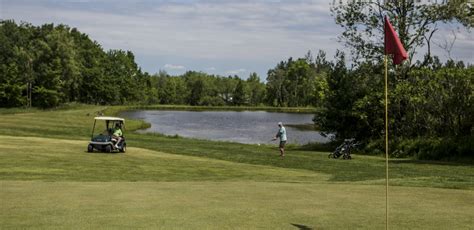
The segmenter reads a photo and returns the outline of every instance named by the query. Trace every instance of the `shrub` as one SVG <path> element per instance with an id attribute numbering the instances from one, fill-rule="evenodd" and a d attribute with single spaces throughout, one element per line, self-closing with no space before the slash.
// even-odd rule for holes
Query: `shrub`
<path id="1" fill-rule="evenodd" d="M 364 149 L 363 147 L 363 152 L 369 155 L 383 155 L 385 151 L 385 149 L 384 140 L 372 140 L 367 145 L 366 144 Z"/>
<path id="2" fill-rule="evenodd" d="M 420 160 L 447 160 L 470 159 L 474 159 L 474 136 L 470 136 L 466 137 L 454 138 L 436 138 L 422 137 L 411 139 L 401 139 L 389 142 L 390 157 L 395 158 L 400 158 L 413 157 Z M 376 140 L 373 140 L 368 143 L 363 150 L 363 153 L 370 155 L 383 155 L 385 151 L 385 143 L 383 139 Z"/>
<path id="3" fill-rule="evenodd" d="M 220 97 L 216 96 L 205 96 L 199 100 L 199 105 L 206 106 L 221 106 L 225 105 L 225 104 L 224 100 Z"/>
<path id="4" fill-rule="evenodd" d="M 33 105 L 42 108 L 49 108 L 58 106 L 60 102 L 61 94 L 55 90 L 45 89 L 47 88 L 41 87 L 35 87 L 33 95 Z"/>
<path id="5" fill-rule="evenodd" d="M 412 156 L 417 159 L 424 160 L 452 160 L 460 158 L 470 158 L 474 157 L 474 150 L 473 137 L 466 137 L 464 138 L 422 138 L 403 140 L 395 144 L 395 148 L 398 154 L 403 153 L 403 157 Z"/>

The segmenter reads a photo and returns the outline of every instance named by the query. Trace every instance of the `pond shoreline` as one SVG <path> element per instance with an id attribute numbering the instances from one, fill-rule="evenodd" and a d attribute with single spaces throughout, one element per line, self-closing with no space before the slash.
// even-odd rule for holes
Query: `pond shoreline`
<path id="1" fill-rule="evenodd" d="M 116 113 L 133 120 L 140 120 L 147 124 L 145 129 L 138 130 L 138 133 L 157 133 L 169 136 L 178 136 L 186 138 L 196 138 L 214 141 L 227 141 L 246 144 L 264 144 L 275 135 L 277 128 L 276 123 L 282 120 L 285 125 L 288 124 L 287 130 L 290 134 L 289 139 L 291 144 L 304 145 L 310 143 L 325 143 L 329 141 L 326 137 L 322 136 L 317 130 L 307 128 L 308 122 L 312 121 L 313 115 L 306 113 L 297 113 L 258 111 L 219 111 L 171 110 L 168 106 L 167 110 L 148 110 L 124 109 Z"/>
<path id="2" fill-rule="evenodd" d="M 248 111 L 256 111 L 275 112 L 294 113 L 309 114 L 313 114 L 316 112 L 316 108 L 308 107 L 279 107 L 257 106 L 200 106 L 178 105 L 134 105 L 130 106 L 124 106 L 124 110 L 118 111 L 121 112 L 137 110 L 165 110 L 188 111 Z"/>
<path id="3" fill-rule="evenodd" d="M 291 127 L 301 131 L 320 131 L 319 127 L 317 125 L 309 123 L 305 124 L 288 124 L 284 125 L 287 127 Z"/>

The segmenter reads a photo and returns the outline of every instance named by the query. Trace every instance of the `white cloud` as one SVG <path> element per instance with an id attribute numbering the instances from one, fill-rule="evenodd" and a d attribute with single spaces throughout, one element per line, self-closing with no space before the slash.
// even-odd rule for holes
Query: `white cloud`
<path id="1" fill-rule="evenodd" d="M 180 65 L 166 64 L 164 66 L 165 69 L 177 70 L 181 70 L 185 69 L 185 66 Z"/>
<path id="2" fill-rule="evenodd" d="M 230 70 L 226 71 L 226 74 L 233 74 L 231 75 L 243 73 L 247 71 L 246 69 L 240 68 L 241 69 L 234 70 Z"/>
<path id="3" fill-rule="evenodd" d="M 88 3 L 84 0 L 66 2 L 45 0 L 39 1 L 1 1 L 3 5 L 2 19 L 11 18 L 31 22 L 37 25 L 50 22 L 63 23 L 77 28 L 99 42 L 105 49 L 121 49 L 132 50 L 136 56 L 150 57 L 158 55 L 163 59 L 151 66 L 161 66 L 167 63 L 182 63 L 191 69 L 203 69 L 207 66 L 216 66 L 220 71 L 213 69 L 205 69 L 220 74 L 234 74 L 241 67 L 251 72 L 257 71 L 264 78 L 268 69 L 273 67 L 280 61 L 291 57 L 302 57 L 310 48 L 315 54 L 319 48 L 325 50 L 328 57 L 332 57 L 336 49 L 344 49 L 343 45 L 336 41 L 337 36 L 341 33 L 341 29 L 335 23 L 329 11 L 329 1 L 304 0 L 294 1 L 277 0 L 239 1 L 235 0 L 221 1 L 192 1 L 188 0 L 174 1 L 121 1 L 101 0 L 96 3 Z M 453 50 L 453 54 L 472 63 L 474 59 L 467 51 L 471 50 L 473 40 L 471 34 L 465 39 L 460 34 Z M 168 64 L 168 69 L 180 70 L 181 65 Z M 86 2 L 74 5 L 78 1 Z M 194 64 L 199 62 L 201 66 Z"/>
<path id="4" fill-rule="evenodd" d="M 328 48 L 329 38 L 319 35 L 317 25 L 327 23 L 329 11 L 321 16 L 320 4 L 312 2 L 288 3 L 270 3 L 262 1 L 254 3 L 229 1 L 231 2 L 210 3 L 200 2 L 185 4 L 162 3 L 134 14 L 122 14 L 111 12 L 90 11 L 71 9 L 60 9 L 38 5 L 10 7 L 8 16 L 43 23 L 52 21 L 70 24 L 89 34 L 107 48 L 122 48 L 140 52 L 173 55 L 180 53 L 189 57 L 219 59 L 223 58 L 260 60 L 264 58 L 296 55 L 300 55 L 320 44 L 324 44 Z M 291 30 L 298 30 L 297 26 L 314 26 L 309 30 L 299 30 L 296 34 Z"/>

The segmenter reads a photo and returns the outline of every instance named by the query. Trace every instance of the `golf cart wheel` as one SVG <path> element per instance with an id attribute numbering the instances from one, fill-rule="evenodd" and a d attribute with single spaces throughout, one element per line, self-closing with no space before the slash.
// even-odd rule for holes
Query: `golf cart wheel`
<path id="1" fill-rule="evenodd" d="M 119 152 L 124 153 L 126 152 L 126 145 L 122 145 L 124 146 L 120 149 L 119 148 Z"/>
<path id="2" fill-rule="evenodd" d="M 87 148 L 87 150 L 89 153 L 93 152 L 93 147 L 90 143 Z"/>
<path id="3" fill-rule="evenodd" d="M 333 153 L 330 153 L 328 156 L 328 158 L 333 158 Z"/>
<path id="4" fill-rule="evenodd" d="M 112 152 L 111 151 L 111 146 L 109 145 L 108 144 L 105 148 L 105 152 L 108 153 Z"/>
<path id="5" fill-rule="evenodd" d="M 348 157 L 347 155 L 347 159 L 349 159 L 349 160 L 353 158 L 349 155 Z"/>

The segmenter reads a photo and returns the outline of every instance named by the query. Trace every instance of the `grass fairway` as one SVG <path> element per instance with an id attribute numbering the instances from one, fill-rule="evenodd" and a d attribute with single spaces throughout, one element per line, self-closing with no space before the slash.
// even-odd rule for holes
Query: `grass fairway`
<path id="1" fill-rule="evenodd" d="M 126 154 L 86 153 L 86 149 L 94 113 L 105 108 L 90 106 L 76 106 L 71 108 L 51 111 L 0 111 L 0 229 L 45 228 L 74 229 L 122 228 L 205 229 L 384 229 L 385 198 L 383 158 L 356 155 L 353 161 L 331 160 L 326 157 L 327 153 L 305 151 L 295 148 L 289 150 L 287 159 L 279 159 L 275 146 L 257 146 L 167 137 L 159 135 L 143 135 L 126 133 L 130 148 Z M 392 177 L 390 195 L 390 217 L 391 229 L 471 229 L 474 225 L 474 171 L 472 165 L 404 160 L 392 160 L 390 169 Z M 127 129 L 135 129 L 144 125 L 141 121 L 127 121 Z"/>
<path id="2" fill-rule="evenodd" d="M 2 215 L 0 222 L 4 228 L 46 228 L 50 227 L 95 229 L 100 228 L 152 228 L 175 229 L 252 229 L 256 228 L 273 229 L 297 229 L 297 225 L 310 227 L 316 229 L 384 229 L 384 190 L 382 186 L 364 185 L 280 183 L 270 182 L 36 182 L 3 182 L 1 195 L 4 201 L 0 208 Z M 472 217 L 473 207 L 467 201 L 473 196 L 471 191 L 428 188 L 394 187 L 392 191 L 391 229 L 468 229 L 473 224 Z"/>

